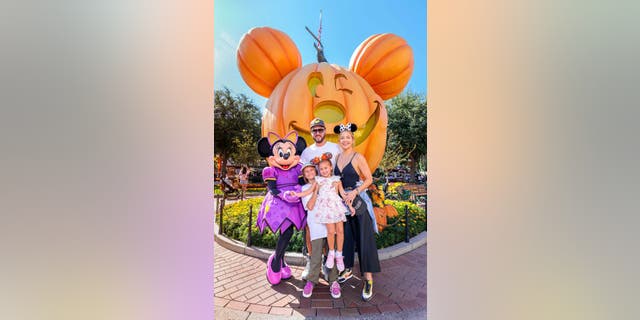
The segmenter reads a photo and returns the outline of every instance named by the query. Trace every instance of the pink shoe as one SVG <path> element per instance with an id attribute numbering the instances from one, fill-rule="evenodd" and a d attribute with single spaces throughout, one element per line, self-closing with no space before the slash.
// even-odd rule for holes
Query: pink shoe
<path id="1" fill-rule="evenodd" d="M 332 269 L 334 266 L 335 255 L 333 250 L 329 250 L 329 252 L 327 256 L 326 263 L 327 264 L 325 264 L 328 269 Z"/>
<path id="2" fill-rule="evenodd" d="M 335 281 L 331 284 L 330 289 L 331 296 L 335 299 L 337 299 L 341 297 L 341 290 L 340 286 L 337 281 Z"/>
<path id="3" fill-rule="evenodd" d="M 275 285 L 279 284 L 281 280 L 282 275 L 281 271 L 277 272 L 272 271 L 271 266 L 272 261 L 274 258 L 275 254 L 274 252 L 269 258 L 267 262 L 267 269 L 266 276 L 268 281 L 271 285 Z"/>
<path id="4" fill-rule="evenodd" d="M 283 261 L 281 265 L 281 279 L 284 280 L 291 278 L 292 274 L 291 268 Z"/>
<path id="5" fill-rule="evenodd" d="M 345 269 L 344 262 L 344 257 L 342 256 L 336 256 L 336 266 L 339 272 L 341 272 Z"/>
<path id="6" fill-rule="evenodd" d="M 308 280 L 304 288 L 303 289 L 303 297 L 307 298 L 311 297 L 313 290 L 314 286 L 313 282 L 309 281 Z"/>

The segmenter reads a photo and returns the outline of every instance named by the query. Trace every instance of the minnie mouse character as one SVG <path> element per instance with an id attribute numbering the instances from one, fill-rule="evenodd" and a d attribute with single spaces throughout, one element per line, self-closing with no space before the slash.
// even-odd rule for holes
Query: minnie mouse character
<path id="1" fill-rule="evenodd" d="M 266 225 L 275 234 L 279 229 L 280 233 L 274 254 L 269 257 L 267 264 L 267 279 L 270 284 L 276 285 L 283 279 L 291 278 L 291 270 L 284 260 L 284 254 L 293 233 L 293 227 L 300 231 L 306 224 L 306 214 L 299 198 L 290 191 L 300 192 L 301 188 L 299 182 L 302 176 L 300 160 L 300 155 L 306 147 L 306 142 L 295 131 L 291 131 L 284 138 L 272 132 L 258 141 L 258 152 L 261 157 L 266 157 L 269 167 L 265 167 L 262 172 L 263 178 L 267 185 L 268 192 L 259 211 L 256 223 L 262 234 Z"/>

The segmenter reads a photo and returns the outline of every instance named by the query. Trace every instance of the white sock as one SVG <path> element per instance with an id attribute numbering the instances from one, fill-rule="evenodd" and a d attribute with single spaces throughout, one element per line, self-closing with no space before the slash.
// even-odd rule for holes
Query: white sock
<path id="1" fill-rule="evenodd" d="M 338 257 L 342 257 L 342 251 L 336 251 L 336 256 Z"/>

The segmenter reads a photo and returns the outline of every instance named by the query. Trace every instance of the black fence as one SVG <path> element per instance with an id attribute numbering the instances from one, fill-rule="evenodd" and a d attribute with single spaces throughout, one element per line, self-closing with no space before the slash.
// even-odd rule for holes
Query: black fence
<path id="1" fill-rule="evenodd" d="M 215 204 L 217 207 L 216 213 L 219 217 L 218 218 L 218 234 L 224 234 L 224 213 L 225 197 L 221 196 L 215 196 Z M 396 225 L 397 223 L 404 222 L 405 232 L 405 242 L 410 243 L 409 223 L 409 211 L 408 206 L 404 205 L 404 219 L 399 219 L 392 224 L 386 226 Z M 416 196 L 414 195 L 410 198 L 414 199 L 413 204 L 420 204 L 423 208 L 425 213 L 424 226 L 424 231 L 427 231 L 427 215 L 427 206 L 426 195 L 422 195 Z M 251 228 L 254 223 L 252 220 L 253 212 L 253 207 L 251 204 L 249 207 L 249 217 L 247 226 L 248 230 L 246 242 L 247 246 L 252 246 L 251 232 Z"/>

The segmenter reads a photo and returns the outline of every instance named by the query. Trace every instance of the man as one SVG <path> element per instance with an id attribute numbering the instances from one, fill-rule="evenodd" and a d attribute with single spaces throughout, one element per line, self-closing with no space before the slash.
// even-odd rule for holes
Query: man
<path id="1" fill-rule="evenodd" d="M 301 155 L 301 163 L 308 164 L 314 157 L 321 156 L 323 153 L 328 152 L 332 154 L 331 162 L 333 167 L 335 167 L 336 159 L 337 155 L 341 152 L 340 147 L 335 143 L 326 141 L 326 131 L 325 122 L 319 118 L 315 118 L 310 123 L 310 133 L 314 141 L 314 143 L 306 148 Z M 302 248 L 304 252 L 306 248 L 307 253 L 311 252 L 314 250 L 311 246 L 311 242 L 309 234 L 308 226 L 304 229 L 306 246 Z M 306 265 L 302 275 L 302 279 L 306 279 L 310 269 L 311 263 L 309 255 L 304 253 L 306 261 Z M 322 265 L 322 270 L 326 280 L 328 281 L 328 275 L 329 273 L 325 265 L 324 266 L 324 259 Z"/>

